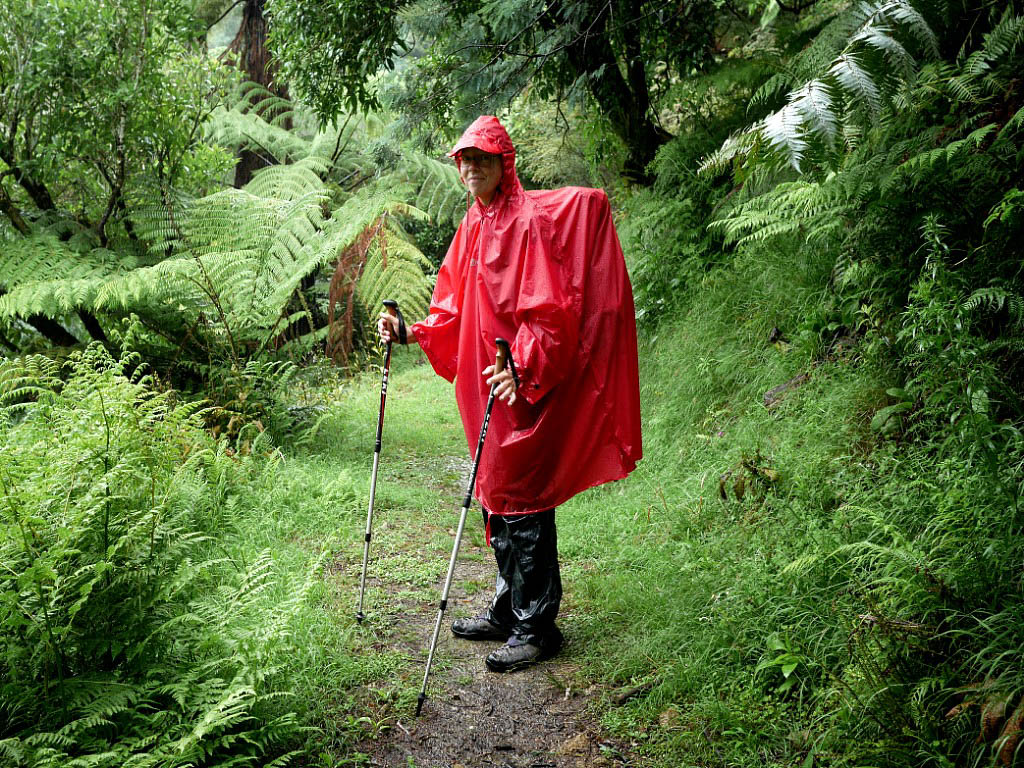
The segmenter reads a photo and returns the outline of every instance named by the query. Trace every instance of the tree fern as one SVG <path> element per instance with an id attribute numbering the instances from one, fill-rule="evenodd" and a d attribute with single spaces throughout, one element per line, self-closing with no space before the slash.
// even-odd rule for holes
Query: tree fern
<path id="1" fill-rule="evenodd" d="M 886 2 L 862 3 L 849 10 L 833 30 L 853 28 L 840 52 L 826 65 L 821 65 L 803 86 L 790 91 L 786 105 L 733 137 L 701 164 L 702 173 L 718 173 L 740 158 L 792 167 L 797 172 L 813 144 L 821 146 L 826 154 L 833 154 L 838 126 L 842 125 L 852 140 L 847 145 L 855 144 L 858 128 L 853 122 L 861 109 L 873 118 L 878 116 L 895 83 L 905 81 L 913 72 L 915 59 L 896 35 L 902 32 L 930 56 L 938 50 L 935 36 L 921 15 L 905 0 L 886 0 Z M 755 97 L 762 100 L 782 82 L 782 78 L 771 81 Z M 825 37 L 814 52 L 816 63 L 820 63 L 820 53 L 828 47 L 829 38 Z"/>
<path id="2" fill-rule="evenodd" d="M 426 312 L 429 264 L 400 227 L 399 216 L 426 217 L 417 202 L 434 216 L 452 220 L 461 215 L 461 193 L 454 167 L 416 154 L 380 174 L 366 150 L 368 136 L 382 127 L 373 117 L 346 119 L 325 130 L 304 133 L 285 124 L 311 121 L 286 101 L 269 97 L 255 86 L 242 89 L 233 108 L 217 110 L 208 123 L 208 135 L 238 148 L 258 148 L 277 163 L 256 173 L 243 190 L 229 189 L 196 199 L 167 190 L 160 201 L 144 203 L 131 213 L 134 233 L 149 248 L 141 259 L 127 261 L 101 249 L 73 250 L 74 241 L 46 231 L 16 240 L 0 259 L 7 293 L 0 297 L 0 318 L 52 317 L 83 309 L 113 317 L 135 317 L 154 333 L 153 341 L 188 357 L 226 354 L 235 361 L 272 352 L 286 340 L 281 334 L 302 318 L 308 328 L 315 328 L 317 308 L 299 288 L 327 268 L 336 271 L 343 254 L 370 231 L 393 244 L 367 243 L 367 252 L 382 256 L 353 264 L 351 299 L 368 314 L 384 297 L 398 299 L 413 315 Z M 342 333 L 351 334 L 354 326 L 347 324 Z M 305 336 L 311 344 L 318 335 Z"/>

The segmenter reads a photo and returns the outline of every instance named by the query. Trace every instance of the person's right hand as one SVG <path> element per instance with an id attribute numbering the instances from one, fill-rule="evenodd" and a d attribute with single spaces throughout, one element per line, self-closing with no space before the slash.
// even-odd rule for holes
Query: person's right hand
<path id="1" fill-rule="evenodd" d="M 397 318 L 385 311 L 382 311 L 379 316 L 378 323 L 378 333 L 382 342 L 386 344 L 393 341 L 398 341 L 399 335 Z"/>
<path id="2" fill-rule="evenodd" d="M 386 311 L 382 311 L 379 316 L 378 323 L 378 335 L 383 343 L 393 342 L 399 343 L 398 319 Z M 414 334 L 411 327 L 406 326 L 406 344 L 412 344 L 416 343 Z"/>

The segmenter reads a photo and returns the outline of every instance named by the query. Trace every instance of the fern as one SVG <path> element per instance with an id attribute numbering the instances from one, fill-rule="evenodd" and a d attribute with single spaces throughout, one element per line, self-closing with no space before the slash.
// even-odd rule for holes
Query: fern
<path id="1" fill-rule="evenodd" d="M 831 25 L 830 32 L 849 31 L 843 48 L 826 66 L 821 58 L 835 38 L 823 33 L 815 42 L 816 48 L 797 61 L 805 65 L 813 60 L 816 67 L 804 85 L 790 91 L 786 105 L 730 139 L 717 151 L 704 160 L 700 168 L 700 173 L 719 173 L 729 164 L 744 158 L 749 162 L 761 157 L 760 147 L 765 146 L 764 159 L 774 158 L 776 163 L 798 170 L 813 145 L 820 145 L 826 154 L 834 154 L 839 125 L 844 131 L 844 145 L 852 149 L 859 143 L 858 109 L 866 111 L 871 118 L 876 119 L 894 90 L 894 84 L 907 81 L 913 73 L 916 60 L 896 36 L 898 31 L 905 34 L 933 57 L 937 51 L 936 37 L 919 13 L 905 0 L 889 0 L 875 4 L 860 3 Z M 763 101 L 780 86 L 784 79 L 777 76 L 764 85 L 755 98 Z M 872 52 L 880 54 L 884 67 L 874 60 Z"/>
<path id="2" fill-rule="evenodd" d="M 836 175 L 826 182 L 795 181 L 779 184 L 769 192 L 733 207 L 708 226 L 725 234 L 727 242 L 762 242 L 781 235 L 801 233 L 802 237 L 810 242 L 825 241 L 837 234 L 843 222 L 858 205 L 857 197 L 861 190 L 856 175 Z"/>
<path id="3" fill-rule="evenodd" d="M 1024 298 L 1000 286 L 988 286 L 983 288 L 976 289 L 964 302 L 963 307 L 967 312 L 973 312 L 982 309 L 990 313 L 996 313 L 1006 309 L 1012 321 L 1018 325 L 1024 322 Z"/>
<path id="4" fill-rule="evenodd" d="M 236 149 L 260 146 L 277 164 L 257 172 L 248 186 L 193 199 L 168 192 L 161 203 L 142 205 L 130 216 L 137 236 L 148 245 L 148 262 L 126 260 L 99 248 L 74 252 L 71 244 L 48 232 L 16 240 L 0 263 L 7 293 L 0 297 L 0 318 L 57 317 L 83 308 L 108 317 L 136 317 L 168 347 L 175 345 L 189 357 L 227 356 L 235 362 L 269 353 L 285 342 L 282 333 L 303 318 L 308 329 L 316 326 L 314 308 L 301 291 L 304 280 L 336 267 L 342 254 L 371 229 L 398 245 L 388 257 L 358 262 L 351 283 L 357 290 L 351 297 L 369 314 L 388 290 L 414 314 L 425 312 L 429 265 L 404 234 L 394 217 L 427 215 L 409 202 L 419 203 L 435 216 L 452 219 L 461 214 L 455 168 L 416 154 L 382 177 L 375 178 L 372 161 L 363 152 L 367 130 L 380 127 L 370 118 L 344 121 L 339 127 L 307 137 L 281 126 L 302 116 L 288 103 L 250 86 L 242 89 L 235 108 L 214 113 L 208 129 L 210 136 L 233 142 Z M 342 190 L 344 183 L 363 185 L 364 190 Z M 338 333 L 350 336 L 354 327 L 348 323 Z M 365 275 L 365 270 L 382 270 L 380 275 Z M 309 344 L 319 336 L 306 335 Z M 377 245 L 374 252 L 388 252 Z"/>
<path id="5" fill-rule="evenodd" d="M 974 130 L 964 138 L 916 155 L 898 167 L 896 174 L 889 183 L 901 180 L 909 180 L 912 184 L 923 177 L 937 170 L 947 168 L 958 160 L 959 156 L 973 149 L 977 150 L 998 127 L 993 124 L 988 124 Z"/>
<path id="6" fill-rule="evenodd" d="M 66 368 L 36 356 L 0 364 L 0 381 L 32 382 L 30 410 L 0 404 L 0 525 L 5 532 L 25 531 L 0 537 L 0 595 L 0 642 L 5 651 L 0 707 L 5 712 L 4 739 L 0 740 L 0 763 L 18 765 L 150 766 L 196 764 L 286 764 L 281 748 L 300 734 L 291 693 L 281 686 L 279 671 L 292 648 L 292 625 L 318 581 L 319 562 L 294 579 L 283 580 L 270 553 L 264 551 L 247 564 L 228 555 L 239 491 L 258 468 L 255 457 L 231 456 L 202 429 L 198 404 L 176 403 L 170 392 L 154 392 L 151 378 L 141 373 L 137 356 L 115 360 L 96 346 L 74 355 Z"/>

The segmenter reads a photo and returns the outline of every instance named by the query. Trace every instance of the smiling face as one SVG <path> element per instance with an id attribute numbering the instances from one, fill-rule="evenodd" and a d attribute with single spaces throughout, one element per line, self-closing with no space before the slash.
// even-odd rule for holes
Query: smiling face
<path id="1" fill-rule="evenodd" d="M 459 167 L 460 177 L 471 193 L 485 205 L 489 205 L 501 180 L 502 172 L 501 156 L 484 152 L 472 146 L 459 153 Z"/>

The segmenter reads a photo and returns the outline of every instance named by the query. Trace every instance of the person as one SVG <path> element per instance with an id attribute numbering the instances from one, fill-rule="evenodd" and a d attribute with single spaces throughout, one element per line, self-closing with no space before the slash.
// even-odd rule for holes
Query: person
<path id="1" fill-rule="evenodd" d="M 495 384 L 496 404 L 479 464 L 475 494 L 482 506 L 487 540 L 494 552 L 497 567 L 496 592 L 485 615 L 452 622 L 452 633 L 465 639 L 506 641 L 485 658 L 488 669 L 498 672 L 512 671 L 551 657 L 560 650 L 564 639 L 555 622 L 562 596 L 554 508 L 586 488 L 625 477 L 642 457 L 635 321 L 632 294 L 606 194 L 600 190 L 575 187 L 525 192 L 516 174 L 514 146 L 504 127 L 494 116 L 482 116 L 471 124 L 451 151 L 463 182 L 473 199 L 439 270 L 428 317 L 407 329 L 406 342 L 419 345 L 438 374 L 455 383 L 455 394 L 470 451 L 475 449 L 490 388 Z M 509 339 L 513 366 L 494 372 L 495 338 Z M 397 319 L 384 311 L 377 324 L 383 342 L 399 338 Z"/>

